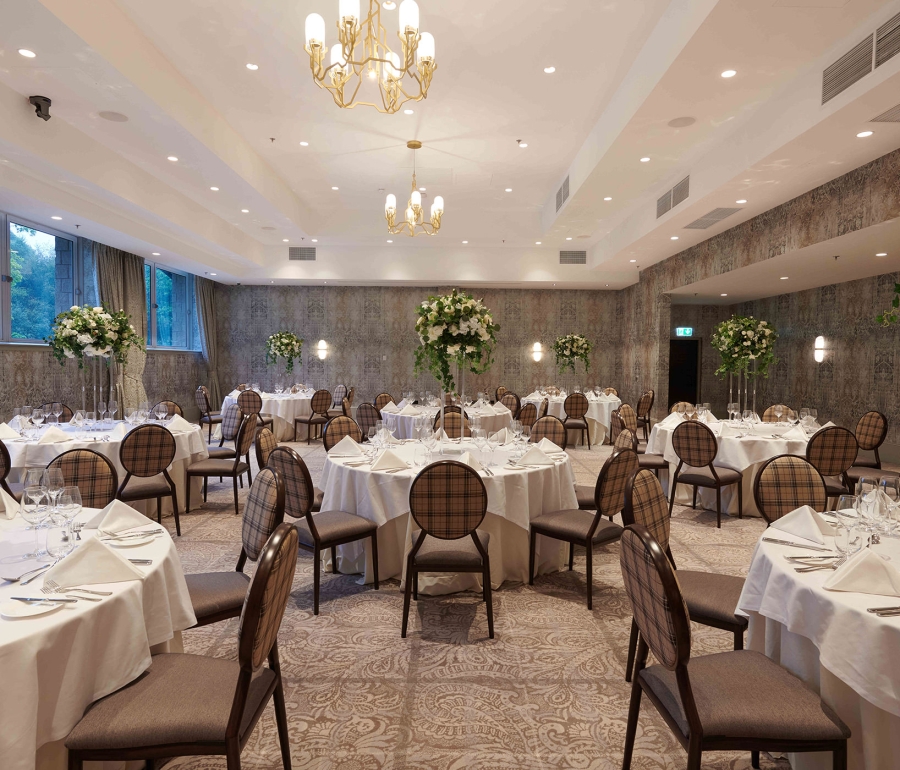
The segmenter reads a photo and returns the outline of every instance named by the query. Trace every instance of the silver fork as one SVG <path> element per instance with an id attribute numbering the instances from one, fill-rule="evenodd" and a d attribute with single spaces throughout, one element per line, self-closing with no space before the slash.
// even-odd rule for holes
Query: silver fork
<path id="1" fill-rule="evenodd" d="M 850 557 L 845 555 L 836 561 L 830 564 L 801 567 L 796 567 L 794 572 L 803 573 L 821 570 L 829 570 L 827 569 L 835 570 L 842 566 L 848 559 Z"/>
<path id="2" fill-rule="evenodd" d="M 111 596 L 113 592 L 103 591 L 98 591 L 80 588 L 61 588 L 57 582 L 51 579 L 49 580 L 45 579 L 41 591 L 46 594 L 59 593 L 67 593 L 78 592 L 90 594 L 98 596 Z"/>

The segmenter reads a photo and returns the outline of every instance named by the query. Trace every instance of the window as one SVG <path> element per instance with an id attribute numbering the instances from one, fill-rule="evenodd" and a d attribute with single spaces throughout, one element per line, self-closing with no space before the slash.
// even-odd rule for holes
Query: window
<path id="1" fill-rule="evenodd" d="M 197 327 L 192 275 L 149 262 L 145 262 L 145 281 L 147 308 L 147 344 L 151 347 L 173 348 L 199 350 L 199 334 Z"/>

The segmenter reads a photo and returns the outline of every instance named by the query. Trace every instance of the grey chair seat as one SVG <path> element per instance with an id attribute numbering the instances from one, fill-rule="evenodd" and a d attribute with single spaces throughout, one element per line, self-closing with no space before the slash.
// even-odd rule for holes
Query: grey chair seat
<path id="1" fill-rule="evenodd" d="M 669 465 L 668 461 L 666 461 L 663 455 L 642 453 L 638 458 L 639 468 L 656 469 L 668 469 Z"/>
<path id="2" fill-rule="evenodd" d="M 573 509 L 553 512 L 545 514 L 531 521 L 531 527 L 536 533 L 549 536 L 568 541 L 576 540 L 585 541 L 596 514 L 581 510 Z M 623 530 L 621 526 L 613 522 L 601 519 L 591 541 L 596 544 L 615 541 L 621 537 Z"/>
<path id="3" fill-rule="evenodd" d="M 313 515 L 315 526 L 320 539 L 320 545 L 326 547 L 332 542 L 358 538 L 375 531 L 378 527 L 375 523 L 364 518 L 351 513 L 340 511 L 322 511 Z M 305 518 L 296 520 L 295 526 L 298 531 L 301 543 L 309 547 L 315 547 L 315 541 Z"/>
<path id="4" fill-rule="evenodd" d="M 222 422 L 222 414 L 219 412 L 214 412 L 207 415 L 201 416 L 199 420 L 199 424 L 217 424 Z"/>
<path id="5" fill-rule="evenodd" d="M 704 736 L 806 741 L 829 741 L 849 738 L 850 730 L 819 697 L 796 677 L 761 653 L 750 651 L 732 651 L 690 658 L 690 680 Z M 660 700 L 685 736 L 688 732 L 688 724 L 681 703 L 674 671 L 669 671 L 658 664 L 641 670 L 640 677 Z"/>
<path id="6" fill-rule="evenodd" d="M 582 419 L 572 418 L 567 418 L 564 422 L 565 427 L 568 429 L 587 429 L 588 426 L 586 420 Z"/>
<path id="7" fill-rule="evenodd" d="M 900 477 L 900 473 L 893 471 L 878 469 L 877 467 L 860 465 L 858 460 L 855 465 L 848 469 L 847 474 L 848 478 L 854 485 L 858 482 L 860 478 L 867 477 L 888 477 L 895 478 Z"/>
<path id="8" fill-rule="evenodd" d="M 209 458 L 193 463 L 188 469 L 188 474 L 205 475 L 213 476 L 218 475 L 226 475 L 230 476 L 234 474 L 235 464 L 233 459 L 223 459 Z M 237 464 L 237 476 L 247 472 L 248 468 L 248 464 L 242 461 Z"/>
<path id="9" fill-rule="evenodd" d="M 647 445 L 647 441 L 638 441 L 637 450 L 636 450 L 639 455 L 646 453 Z"/>
<path id="10" fill-rule="evenodd" d="M 187 574 L 185 578 L 194 612 L 199 620 L 203 618 L 233 609 L 239 613 L 243 605 L 249 586 L 250 578 L 242 572 L 232 571 L 226 572 Z"/>
<path id="11" fill-rule="evenodd" d="M 329 418 L 324 416 L 313 414 L 315 415 L 304 416 L 295 418 L 295 422 L 298 422 L 304 424 L 324 424 L 328 422 Z"/>
<path id="12" fill-rule="evenodd" d="M 716 481 L 708 467 L 702 468 L 691 468 L 688 472 L 683 472 L 678 475 L 678 483 L 707 487 L 716 487 Z M 719 484 L 726 485 L 739 481 L 742 477 L 741 473 L 732 469 L 717 466 L 715 470 L 719 480 Z"/>
<path id="13" fill-rule="evenodd" d="M 576 484 L 575 488 L 579 509 L 589 511 L 596 511 L 595 494 L 595 485 L 584 485 Z"/>
<path id="14" fill-rule="evenodd" d="M 827 496 L 830 497 L 838 496 L 842 494 L 849 494 L 849 490 L 841 483 L 835 480 L 824 477 L 823 478 L 825 482 Z M 884 475 L 882 471 L 877 471 L 878 476 Z M 861 474 L 861 476 L 865 476 L 867 474 Z M 877 475 L 875 474 L 869 474 L 872 475 Z"/>
<path id="15" fill-rule="evenodd" d="M 862 468 L 871 469 L 873 468 L 878 469 L 878 462 L 874 457 L 868 458 L 863 458 L 858 456 L 854 462 L 853 467 L 858 468 Z"/>
<path id="16" fill-rule="evenodd" d="M 742 578 L 723 574 L 681 570 L 677 570 L 676 575 L 691 619 L 702 618 L 728 624 L 747 626 L 747 618 L 736 616 L 735 612 L 745 582 Z"/>
<path id="17" fill-rule="evenodd" d="M 239 662 L 204 656 L 181 654 L 162 654 L 152 657 L 151 669 L 126 686 L 94 703 L 66 739 L 66 747 L 71 750 L 125 749 L 186 743 L 220 742 L 224 741 L 239 673 Z M 251 727 L 254 716 L 273 687 L 277 675 L 264 666 L 251 682 L 240 731 L 243 737 Z"/>
<path id="18" fill-rule="evenodd" d="M 332 417 L 343 416 L 343 407 L 333 407 L 328 409 L 327 413 L 328 417 Z"/>
<path id="19" fill-rule="evenodd" d="M 224 447 L 209 447 L 209 457 L 212 459 L 225 459 L 229 458 L 233 459 L 235 456 L 235 449 L 231 447 Z"/>
<path id="20" fill-rule="evenodd" d="M 317 487 L 313 487 L 314 494 L 314 498 L 311 510 L 314 512 L 319 512 L 324 498 L 324 491 Z"/>
<path id="21" fill-rule="evenodd" d="M 118 495 L 119 499 L 124 501 L 133 500 L 139 500 L 156 497 L 164 496 L 168 496 L 172 494 L 172 488 L 161 473 L 155 476 L 146 478 L 133 476 L 129 479 L 125 488 Z"/>
<path id="22" fill-rule="evenodd" d="M 454 540 L 443 540 L 428 535 L 415 557 L 415 564 L 421 568 L 433 567 L 442 569 L 455 566 L 478 568 L 483 567 L 483 559 L 471 537 L 467 536 Z M 476 530 L 476 534 L 485 551 L 489 549 L 490 533 L 480 530 Z M 416 543 L 421 530 L 415 530 L 412 535 L 412 542 Z"/>

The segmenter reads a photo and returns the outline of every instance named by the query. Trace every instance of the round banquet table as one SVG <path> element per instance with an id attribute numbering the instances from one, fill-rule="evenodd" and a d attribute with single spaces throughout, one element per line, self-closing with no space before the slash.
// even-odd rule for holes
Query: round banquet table
<path id="1" fill-rule="evenodd" d="M 588 411 L 585 416 L 589 427 L 591 444 L 602 445 L 607 439 L 611 421 L 611 413 L 622 405 L 622 400 L 615 396 L 601 396 L 600 398 L 594 397 L 589 397 Z M 566 414 L 564 408 L 565 397 L 548 397 L 548 415 L 554 416 L 565 421 Z M 544 397 L 534 394 L 530 394 L 522 399 L 522 404 L 533 403 L 539 408 Z M 581 432 L 577 430 L 569 430 L 567 440 L 570 445 L 574 445 L 581 437 Z"/>
<path id="2" fill-rule="evenodd" d="M 480 425 L 489 435 L 505 428 L 510 428 L 512 424 L 512 416 L 510 410 L 501 405 L 489 405 L 478 410 L 470 408 L 466 410 L 467 416 L 471 423 L 475 417 L 480 421 Z M 409 414 L 382 412 L 382 419 L 395 421 L 396 427 L 395 438 L 404 440 L 414 438 L 413 431 L 417 415 Z M 433 424 L 435 417 L 429 419 L 429 424 Z M 432 407 L 429 415 L 434 411 Z"/>
<path id="3" fill-rule="evenodd" d="M 90 449 L 103 455 L 111 461 L 117 473 L 120 485 L 127 474 L 119 459 L 119 450 L 123 440 L 113 437 L 109 430 L 95 431 L 90 439 L 81 439 L 77 428 L 68 424 L 57 425 L 63 432 L 71 435 L 71 441 L 45 444 L 19 439 L 2 440 L 10 454 L 12 470 L 9 481 L 21 481 L 24 469 L 31 467 L 45 467 L 60 454 L 75 449 Z M 186 497 L 186 468 L 192 463 L 207 458 L 209 454 L 200 426 L 192 426 L 191 430 L 173 433 L 176 444 L 176 453 L 168 471 L 175 484 L 178 497 L 179 511 L 183 513 Z M 156 519 L 156 500 L 130 501 L 132 507 L 150 517 Z M 200 495 L 202 479 L 197 477 L 192 480 L 192 496 Z M 162 498 L 162 508 L 165 515 L 172 512 L 171 498 Z M 120 421 L 115 424 L 128 427 L 126 423 Z M 110 440 L 104 441 L 104 435 Z"/>
<path id="4" fill-rule="evenodd" d="M 823 585 L 832 572 L 827 570 L 798 574 L 784 556 L 812 552 L 760 541 L 756 547 L 737 610 L 749 617 L 748 648 L 763 653 L 808 683 L 853 731 L 848 746 L 848 768 L 859 770 L 885 770 L 896 767 L 900 749 L 900 668 L 896 664 L 896 654 L 900 646 L 900 617 L 880 618 L 868 612 L 868 608 L 900 605 L 899 597 L 824 590 Z M 791 765 L 794 770 L 831 769 L 831 755 L 826 753 L 791 754 Z M 880 544 L 871 546 L 874 551 L 887 556 L 900 569 L 900 540 L 883 537 Z M 776 537 L 798 543 L 803 541 L 779 530 Z M 826 546 L 833 547 L 833 538 L 825 536 Z"/>
<path id="5" fill-rule="evenodd" d="M 491 535 L 489 550 L 492 586 L 497 589 L 505 581 L 527 582 L 530 521 L 543 513 L 577 507 L 573 474 L 568 457 L 549 466 L 506 470 L 509 450 L 500 447 L 494 451 L 497 462 L 493 477 L 480 473 L 488 494 L 488 512 L 480 528 Z M 320 484 L 324 492 L 322 510 L 338 509 L 359 515 L 378 524 L 379 578 L 403 578 L 406 551 L 412 546 L 412 532 L 418 528 L 409 513 L 409 493 L 412 482 L 420 469 L 413 468 L 395 473 L 371 471 L 368 466 L 353 468 L 345 464 L 359 458 L 335 458 L 328 456 Z M 481 575 L 468 573 L 424 575 L 420 576 L 420 590 L 434 595 L 481 588 Z M 364 541 L 338 546 L 338 570 L 344 573 L 363 573 L 363 583 L 374 582 L 368 538 Z M 567 552 L 563 542 L 538 536 L 536 551 L 536 574 L 559 570 L 563 566 Z M 444 455 L 433 454 L 432 460 L 458 459 L 463 451 L 478 451 L 470 440 L 457 443 L 444 443 Z M 402 459 L 411 463 L 416 444 L 406 443 L 390 447 Z"/>
<path id="6" fill-rule="evenodd" d="M 153 565 L 137 567 L 147 575 L 141 580 L 87 586 L 92 589 L 113 592 L 99 602 L 81 601 L 40 616 L 11 620 L 0 617 L 0 675 L 4 695 L 0 700 L 0 766 L 6 770 L 65 770 L 67 761 L 63 741 L 90 703 L 126 685 L 150 667 L 152 653 L 181 650 L 181 631 L 194 625 L 196 621 L 177 551 L 170 536 L 165 531 L 152 542 L 119 550 L 125 557 L 153 559 Z M 39 563 L 23 561 L 21 555 L 33 548 L 33 533 L 20 516 L 9 521 L 0 514 L 0 574 L 7 578 L 23 574 Z M 15 595 L 40 596 L 41 577 L 23 588 L 18 583 L 0 582 L 0 603 Z M 88 521 L 98 510 L 84 508 L 76 520 Z M 115 767 L 116 763 L 86 763 L 86 768 Z M 96 536 L 96 529 L 81 531 L 83 540 Z"/>
<path id="7" fill-rule="evenodd" d="M 713 422 L 706 424 L 718 438 L 718 452 L 713 464 L 741 472 L 743 479 L 742 483 L 743 515 L 755 517 L 761 516 L 753 498 L 753 481 L 761 465 L 773 457 L 783 454 L 805 456 L 808 439 L 789 439 L 774 436 L 787 430 L 792 426 L 767 423 L 756 425 L 753 433 L 739 438 L 733 435 L 721 437 L 723 422 Z M 672 445 L 672 435 L 677 424 L 656 423 L 651 429 L 646 451 L 650 454 L 661 454 L 669 464 L 669 471 L 661 481 L 668 499 L 669 493 L 669 479 L 673 476 L 679 460 Z M 722 512 L 732 515 L 738 515 L 738 496 L 736 484 L 721 488 Z M 703 508 L 714 511 L 716 507 L 716 489 L 699 488 L 698 498 Z M 689 506 L 692 502 L 693 488 L 680 483 L 676 492 L 676 503 Z M 688 470 L 686 465 L 681 472 Z"/>
<path id="8" fill-rule="evenodd" d="M 294 419 L 302 417 L 306 417 L 312 414 L 311 399 L 316 391 L 309 389 L 295 394 L 289 393 L 278 394 L 266 393 L 260 393 L 262 400 L 261 415 L 273 418 L 273 432 L 279 442 L 293 441 L 295 428 Z M 238 391 L 234 391 L 224 398 L 222 405 L 222 413 L 229 406 L 237 403 Z M 297 427 L 297 440 L 306 439 L 308 432 L 308 426 L 300 423 Z M 216 438 L 221 438 L 221 427 L 217 426 L 214 434 Z"/>

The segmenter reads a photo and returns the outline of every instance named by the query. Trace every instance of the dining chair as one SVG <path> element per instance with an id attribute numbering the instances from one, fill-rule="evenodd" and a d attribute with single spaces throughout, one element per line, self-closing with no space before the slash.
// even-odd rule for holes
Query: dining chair
<path id="1" fill-rule="evenodd" d="M 283 769 L 291 770 L 290 742 L 277 643 L 277 637 L 291 589 L 297 563 L 297 532 L 292 526 L 281 524 L 267 541 L 243 604 L 237 642 L 237 660 L 201 655 L 165 653 L 152 656 L 150 668 L 124 687 L 92 704 L 65 740 L 71 770 L 81 770 L 86 760 L 144 760 L 151 770 L 157 759 L 194 755 L 225 755 L 229 770 L 240 770 L 242 749 L 247 745 L 269 702 L 273 701 Z"/>
<path id="2" fill-rule="evenodd" d="M 615 388 L 611 387 L 608 387 L 603 390 L 604 394 L 608 396 L 611 395 L 618 397 L 618 392 Z"/>
<path id="3" fill-rule="evenodd" d="M 253 390 L 245 390 L 238 395 L 237 404 L 241 411 L 245 417 L 252 413 L 257 415 L 257 429 L 265 427 L 273 430 L 274 420 L 273 416 L 260 414 L 263 406 L 263 401 L 261 395 Z"/>
<path id="4" fill-rule="evenodd" d="M 207 443 L 211 443 L 212 439 L 212 426 L 222 422 L 221 412 L 212 410 L 209 400 L 209 392 L 206 386 L 200 385 L 195 392 L 195 401 L 200 412 L 199 425 L 208 425 L 208 439 Z"/>
<path id="5" fill-rule="evenodd" d="M 575 490 L 579 510 L 592 511 L 596 510 L 595 493 L 596 482 L 593 484 L 575 484 Z M 621 430 L 612 445 L 612 451 L 615 452 L 621 449 L 625 449 L 634 450 L 636 439 L 630 431 L 626 430 Z M 610 521 L 613 521 L 613 515 L 609 515 Z M 639 461 L 645 456 L 641 455 Z"/>
<path id="6" fill-rule="evenodd" d="M 233 488 L 235 515 L 239 515 L 238 500 L 238 479 L 249 470 L 249 464 L 240 458 L 248 454 L 252 445 L 256 433 L 257 416 L 254 412 L 244 417 L 240 426 L 235 442 L 235 458 L 208 458 L 192 463 L 186 470 L 186 512 L 190 512 L 191 481 L 192 477 L 202 477 L 204 481 L 203 492 L 205 502 L 207 500 L 208 484 L 209 477 L 231 478 L 233 482 Z"/>
<path id="7" fill-rule="evenodd" d="M 442 424 L 440 412 L 436 416 L 434 427 L 435 431 L 440 430 L 442 427 L 448 438 L 452 438 L 471 437 L 471 431 L 469 421 L 463 417 L 460 411 L 452 411 L 445 409 Z"/>
<path id="8" fill-rule="evenodd" d="M 263 428 L 257 432 L 255 442 L 255 449 L 258 469 L 265 468 L 269 457 L 271 453 L 278 445 L 277 439 L 272 431 L 267 428 Z"/>
<path id="9" fill-rule="evenodd" d="M 824 511 L 827 501 L 827 494 L 825 482 L 818 470 L 803 457 L 785 454 L 772 457 L 762 465 L 754 479 L 753 490 L 756 506 L 765 520 L 769 524 L 803 505 L 808 505 L 817 511 Z"/>
<path id="10" fill-rule="evenodd" d="M 776 404 L 767 408 L 762 415 L 762 422 L 767 423 L 776 423 L 781 421 L 781 419 L 792 420 L 796 419 L 796 413 L 786 405 L 782 404 Z M 782 413 L 781 418 L 776 414 L 776 408 L 781 407 Z"/>
<path id="11" fill-rule="evenodd" d="M 519 396 L 512 392 L 508 391 L 500 398 L 500 403 L 508 409 L 511 413 L 513 420 L 518 419 L 518 416 L 521 405 Z"/>
<path id="12" fill-rule="evenodd" d="M 561 420 L 553 416 L 544 416 L 535 421 L 531 429 L 530 442 L 537 445 L 543 438 L 547 438 L 563 450 L 567 449 L 567 432 L 564 425 Z"/>
<path id="13" fill-rule="evenodd" d="M 182 408 L 178 403 L 171 400 L 161 400 L 151 408 L 151 414 L 155 414 L 157 407 L 161 405 L 166 408 L 166 413 L 168 418 L 174 417 L 176 415 L 184 417 L 184 412 Z"/>
<path id="14" fill-rule="evenodd" d="M 419 529 L 412 532 L 412 545 L 407 555 L 401 637 L 406 639 L 411 597 L 418 601 L 418 577 L 420 573 L 480 573 L 482 578 L 482 593 L 486 606 L 489 637 L 494 638 L 492 595 L 489 554 L 490 534 L 478 529 L 487 513 L 487 493 L 483 482 L 477 471 L 459 461 L 443 460 L 427 465 L 413 481 L 409 493 L 409 511 Z"/>
<path id="15" fill-rule="evenodd" d="M 583 444 L 586 436 L 589 451 L 591 447 L 590 438 L 590 433 L 586 416 L 589 406 L 587 398 L 583 393 L 572 393 L 564 400 L 563 409 L 566 416 L 563 422 L 567 430 L 580 430 Z"/>
<path id="16" fill-rule="evenodd" d="M 494 403 L 499 403 L 504 395 L 508 392 L 507 388 L 503 386 L 498 386 L 495 391 L 495 396 Z"/>
<path id="17" fill-rule="evenodd" d="M 624 584 L 640 634 L 624 745 L 623 770 L 630 770 L 636 737 L 642 696 L 646 695 L 688 754 L 687 768 L 700 770 L 703 751 L 750 751 L 752 767 L 759 767 L 759 751 L 782 752 L 831 751 L 835 770 L 846 770 L 849 730 L 829 706 L 801 680 L 758 651 L 739 650 L 692 657 L 690 619 L 674 570 L 662 548 L 644 526 L 634 524 L 625 529 L 621 539 L 620 560 Z M 657 665 L 647 666 L 648 652 L 652 651 Z"/>
<path id="18" fill-rule="evenodd" d="M 549 398 L 543 398 L 541 402 L 540 406 L 538 410 L 537 419 L 540 419 L 548 415 L 549 405 Z"/>
<path id="19" fill-rule="evenodd" d="M 537 419 L 537 406 L 533 403 L 527 403 L 521 406 L 518 419 L 524 427 L 531 428 Z"/>
<path id="20" fill-rule="evenodd" d="M 382 419 L 379 412 L 371 403 L 363 402 L 357 407 L 356 414 L 356 419 L 362 433 L 363 437 L 367 440 L 369 429 L 375 427 L 377 422 Z"/>
<path id="21" fill-rule="evenodd" d="M 342 416 L 340 415 L 349 416 L 345 413 L 343 402 L 347 395 L 348 391 L 347 387 L 343 384 L 339 384 L 334 388 L 332 403 L 327 411 L 328 417 Z"/>
<path id="22" fill-rule="evenodd" d="M 73 410 L 65 404 L 60 402 L 50 402 L 42 405 L 40 408 L 46 414 L 50 414 L 54 403 L 59 403 L 62 409 L 62 412 L 59 417 L 59 423 L 67 423 L 73 418 L 74 414 Z"/>
<path id="23" fill-rule="evenodd" d="M 872 475 L 873 469 L 880 471 L 882 466 L 879 453 L 879 449 L 886 439 L 888 427 L 888 422 L 885 415 L 876 411 L 869 411 L 862 416 L 858 422 L 855 433 L 859 449 L 868 452 L 872 452 L 872 457 L 857 457 L 854 463 L 845 473 L 852 491 L 861 477 Z M 894 472 L 884 472 L 879 475 L 895 475 Z"/>
<path id="24" fill-rule="evenodd" d="M 233 442 L 236 438 L 240 426 L 245 416 L 236 402 L 228 405 L 222 414 L 220 434 L 221 434 L 219 445 L 215 447 L 208 447 L 209 457 L 217 459 L 232 458 L 236 455 L 233 447 L 227 447 L 223 445 L 227 441 Z"/>
<path id="25" fill-rule="evenodd" d="M 375 397 L 373 404 L 380 414 L 381 409 L 390 402 L 394 401 L 392 396 L 386 392 L 382 392 Z"/>
<path id="26" fill-rule="evenodd" d="M 670 410 L 670 414 L 678 412 L 679 407 L 683 407 L 686 409 L 693 409 L 695 405 L 689 402 L 684 401 L 680 401 L 672 404 Z"/>
<path id="27" fill-rule="evenodd" d="M 62 472 L 66 486 L 78 486 L 83 505 L 90 508 L 103 508 L 115 499 L 118 486 L 118 475 L 112 463 L 107 457 L 89 449 L 73 449 L 60 454 L 48 464 L 47 468 L 59 468 Z"/>
<path id="28" fill-rule="evenodd" d="M 8 483 L 7 479 L 12 469 L 12 464 L 8 449 L 2 441 L 0 441 L 0 487 L 16 501 L 20 501 L 23 493 L 23 489 L 21 484 L 16 484 L 12 485 Z"/>
<path id="29" fill-rule="evenodd" d="M 627 403 L 622 403 L 618 410 L 619 415 L 623 426 L 629 430 L 636 436 L 638 435 L 638 428 L 637 415 L 634 409 Z M 646 448 L 646 442 L 638 441 L 638 452 L 643 453 Z"/>
<path id="30" fill-rule="evenodd" d="M 547 386 L 546 391 L 549 396 L 559 396 L 561 391 L 558 386 L 549 385 L 551 386 Z"/>
<path id="31" fill-rule="evenodd" d="M 858 445 L 855 435 L 848 429 L 836 426 L 819 429 L 810 439 L 806 448 L 806 458 L 819 472 L 824 479 L 828 497 L 835 498 L 842 494 L 849 494 L 851 489 L 846 473 L 855 462 L 858 452 Z M 839 482 L 829 477 L 839 477 Z"/>
<path id="32" fill-rule="evenodd" d="M 294 421 L 294 434 L 293 441 L 297 442 L 297 431 L 298 425 L 307 425 L 307 444 L 309 445 L 313 437 L 314 428 L 318 439 L 318 431 L 329 421 L 328 412 L 332 399 L 331 393 L 324 389 L 320 389 L 315 392 L 312 397 L 310 403 L 311 413 L 300 417 L 296 417 Z"/>
<path id="33" fill-rule="evenodd" d="M 313 613 L 318 616 L 321 575 L 321 551 L 328 548 L 331 552 L 332 573 L 337 574 L 337 546 L 370 538 L 375 590 L 379 590 L 377 526 L 374 522 L 352 513 L 338 510 L 326 510 L 313 514 L 312 507 L 315 491 L 307 466 L 297 452 L 287 446 L 279 446 L 270 454 L 267 467 L 278 472 L 284 481 L 286 493 L 285 513 L 297 520 L 294 524 L 299 536 L 299 547 L 313 552 Z"/>
<path id="34" fill-rule="evenodd" d="M 677 570 L 677 577 L 691 621 L 704 625 L 728 631 L 733 634 L 734 650 L 743 650 L 744 633 L 748 626 L 748 618 L 735 614 L 745 582 L 743 578 L 724 574 L 699 571 Z M 665 495 L 657 478 L 649 469 L 638 469 L 626 484 L 622 517 L 626 527 L 635 524 L 643 525 L 659 544 L 675 570 L 676 566 L 670 548 L 670 516 Z M 626 681 L 630 681 L 637 647 L 638 626 L 632 620 L 632 625 L 626 669 Z"/>
<path id="35" fill-rule="evenodd" d="M 592 610 L 593 556 L 593 547 L 610 543 L 619 539 L 623 528 L 610 519 L 622 509 L 626 482 L 638 468 L 637 455 L 633 450 L 625 449 L 614 453 L 606 460 L 599 473 L 594 491 L 595 503 L 595 514 L 579 509 L 569 509 L 545 513 L 532 520 L 530 526 L 529 569 L 529 585 L 534 585 L 534 568 L 537 534 L 569 543 L 569 572 L 573 569 L 575 544 L 584 547 L 586 552 L 586 583 L 587 609 Z M 602 516 L 608 516 L 611 521 L 604 521 Z"/>
<path id="36" fill-rule="evenodd" d="M 357 443 L 362 443 L 362 433 L 358 425 L 351 417 L 343 416 L 334 417 L 325 425 L 323 435 L 323 443 L 325 451 L 329 451 L 334 446 L 345 436 L 349 436 Z"/>
<path id="37" fill-rule="evenodd" d="M 198 627 L 239 616 L 246 598 L 251 579 L 243 571 L 248 559 L 255 563 L 262 553 L 269 538 L 284 518 L 285 508 L 285 482 L 276 471 L 262 467 L 250 489 L 244 506 L 241 535 L 242 546 L 235 569 L 230 571 L 186 574 L 185 579 Z"/>
<path id="38" fill-rule="evenodd" d="M 176 533 L 180 537 L 180 521 L 176 486 L 168 472 L 176 452 L 176 441 L 172 433 L 164 426 L 152 424 L 145 424 L 131 430 L 122 441 L 119 448 L 119 460 L 127 475 L 118 487 L 117 498 L 125 502 L 156 499 L 158 523 L 162 524 L 162 497 L 171 498 L 175 521 Z"/>
<path id="39" fill-rule="evenodd" d="M 355 386 L 351 386 L 346 397 L 351 407 L 354 400 L 355 394 Z"/>
<path id="40" fill-rule="evenodd" d="M 678 425 L 672 435 L 672 447 L 679 460 L 671 481 L 669 508 L 670 516 L 674 505 L 674 501 L 678 484 L 683 483 L 693 487 L 693 496 L 692 507 L 696 509 L 697 493 L 699 487 L 716 489 L 716 498 L 717 528 L 721 528 L 721 487 L 737 484 L 738 493 L 738 518 L 742 518 L 742 488 L 743 478 L 741 473 L 730 468 L 712 465 L 718 452 L 718 444 L 715 436 L 705 424 L 694 421 L 686 421 Z M 684 465 L 688 465 L 688 471 L 682 472 Z"/>
<path id="41" fill-rule="evenodd" d="M 240 383 L 235 389 L 239 392 L 243 392 L 243 391 L 248 389 L 250 384 L 246 383 Z"/>
<path id="42" fill-rule="evenodd" d="M 636 413 L 638 426 L 643 429 L 643 433 L 644 441 L 649 440 L 650 416 L 655 397 L 655 392 L 651 389 L 644 392 L 638 402 Z"/>

